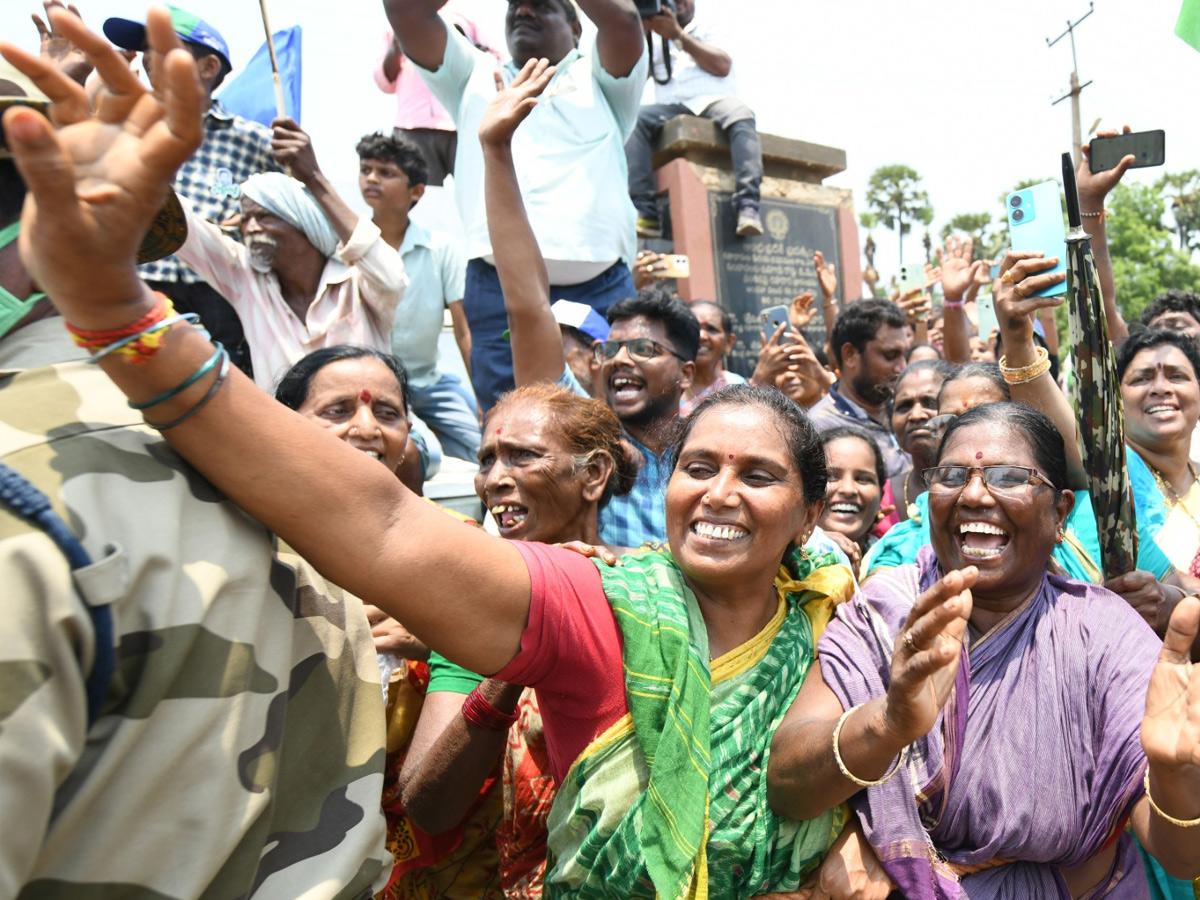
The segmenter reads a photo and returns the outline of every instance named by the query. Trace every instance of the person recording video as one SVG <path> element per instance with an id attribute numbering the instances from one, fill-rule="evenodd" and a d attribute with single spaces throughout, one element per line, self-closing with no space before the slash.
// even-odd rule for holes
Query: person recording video
<path id="1" fill-rule="evenodd" d="M 734 205 L 737 212 L 736 233 L 742 237 L 762 235 L 763 230 L 759 213 L 760 187 L 763 175 L 762 149 L 753 111 L 737 98 L 732 57 L 720 47 L 717 32 L 694 21 L 695 5 L 692 0 L 641 0 L 639 4 L 648 40 L 656 103 L 641 106 L 636 128 L 626 144 L 630 196 L 638 214 L 638 237 L 660 238 L 662 231 L 656 206 L 652 145 L 665 123 L 678 115 L 699 115 L 715 122 L 729 138 L 735 178 Z"/>

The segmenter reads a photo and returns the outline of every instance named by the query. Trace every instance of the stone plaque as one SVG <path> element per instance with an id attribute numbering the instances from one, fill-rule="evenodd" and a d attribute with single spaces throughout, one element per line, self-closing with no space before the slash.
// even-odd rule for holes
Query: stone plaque
<path id="1" fill-rule="evenodd" d="M 736 237 L 736 216 L 730 193 L 710 191 L 708 196 L 716 272 L 717 300 L 732 316 L 737 342 L 725 362 L 728 368 L 748 378 L 753 371 L 762 345 L 762 311 L 775 305 L 788 306 L 797 295 L 812 292 L 817 313 L 804 332 L 811 345 L 820 349 L 826 341 L 820 287 L 813 264 L 814 251 L 821 250 L 827 263 L 834 263 L 840 276 L 842 271 L 838 233 L 838 211 L 836 207 L 802 204 L 794 201 L 762 198 L 760 212 L 765 230 L 761 237 L 743 238 Z M 839 282 L 838 299 L 842 299 L 842 288 Z"/>

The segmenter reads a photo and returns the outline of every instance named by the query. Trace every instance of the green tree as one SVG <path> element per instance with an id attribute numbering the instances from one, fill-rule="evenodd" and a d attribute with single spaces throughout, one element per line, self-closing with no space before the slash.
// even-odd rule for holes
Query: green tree
<path id="1" fill-rule="evenodd" d="M 927 226 L 932 222 L 934 212 L 927 194 L 921 187 L 922 178 L 913 168 L 903 165 L 890 165 L 878 168 L 869 178 L 866 200 L 867 204 L 878 217 L 879 222 L 889 229 L 897 232 L 899 243 L 899 258 L 902 263 L 904 235 L 910 232 L 913 222 L 919 222 Z"/>
<path id="2" fill-rule="evenodd" d="M 1164 224 L 1165 202 L 1157 187 L 1134 183 L 1121 183 L 1109 196 L 1106 222 L 1118 304 L 1127 321 L 1134 320 L 1154 297 L 1169 289 L 1195 290 L 1200 283 L 1200 267 L 1192 263 L 1188 253 L 1174 247 L 1171 232 Z"/>
<path id="3" fill-rule="evenodd" d="M 1170 198 L 1170 207 L 1179 249 L 1185 252 L 1200 248 L 1200 170 L 1193 169 L 1184 172 L 1164 174 L 1155 185 L 1155 189 Z"/>
<path id="4" fill-rule="evenodd" d="M 974 240 L 973 258 L 978 259 L 995 259 L 1007 243 L 1007 235 L 990 213 L 984 212 L 958 214 L 950 219 L 940 232 L 943 241 L 953 233 L 965 234 Z"/>

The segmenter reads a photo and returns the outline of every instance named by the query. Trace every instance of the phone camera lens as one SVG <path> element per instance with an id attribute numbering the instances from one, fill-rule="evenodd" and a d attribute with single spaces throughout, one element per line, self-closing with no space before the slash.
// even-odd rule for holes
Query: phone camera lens
<path id="1" fill-rule="evenodd" d="M 1015 195 L 1010 198 L 1010 203 L 1011 207 L 1015 209 L 1021 206 L 1022 202 L 1020 195 Z"/>
<path id="2" fill-rule="evenodd" d="M 1014 222 L 1019 222 L 1023 220 L 1024 216 L 1024 212 L 1019 209 L 1015 209 L 1012 213 L 1012 218 Z"/>

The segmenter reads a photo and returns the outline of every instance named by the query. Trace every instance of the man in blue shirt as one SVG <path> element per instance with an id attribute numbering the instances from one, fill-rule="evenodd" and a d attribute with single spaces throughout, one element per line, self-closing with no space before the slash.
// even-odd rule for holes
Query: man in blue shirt
<path id="1" fill-rule="evenodd" d="M 594 45 L 580 50 L 581 25 L 572 0 L 509 0 L 505 28 L 512 62 L 501 69 L 501 78 L 508 84 L 528 60 L 546 58 L 557 67 L 554 77 L 513 146 L 516 167 L 533 229 L 548 267 L 554 298 L 581 301 L 600 311 L 635 291 L 629 267 L 636 253 L 635 214 L 628 196 L 624 143 L 634 127 L 648 67 L 641 21 L 631 0 L 579 0 L 579 7 L 598 26 Z M 478 401 L 485 412 L 514 383 L 510 345 L 501 337 L 508 326 L 488 233 L 483 190 L 483 156 L 476 136 L 483 112 L 495 91 L 495 59 L 474 47 L 437 15 L 444 0 L 385 0 L 385 10 L 407 56 L 419 69 L 432 92 L 454 117 L 460 137 L 455 162 L 456 197 L 467 236 L 468 265 L 463 301 L 472 336 L 471 375 Z"/>
<path id="2" fill-rule="evenodd" d="M 444 235 L 433 233 L 409 219 L 410 210 L 424 194 L 428 169 L 420 150 L 412 142 L 379 133 L 363 137 L 355 148 L 360 160 L 359 187 L 385 242 L 399 250 L 410 284 L 396 311 L 391 340 L 393 352 L 403 361 L 408 373 L 412 410 L 436 435 L 445 453 L 474 463 L 480 442 L 480 427 L 474 395 L 454 374 L 439 369 L 438 343 L 447 309 L 450 313 L 456 341 L 469 372 L 470 338 L 462 306 L 466 262 L 456 244 Z"/>

